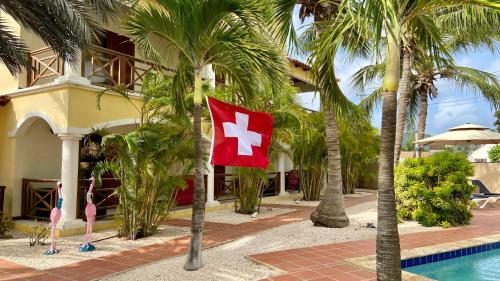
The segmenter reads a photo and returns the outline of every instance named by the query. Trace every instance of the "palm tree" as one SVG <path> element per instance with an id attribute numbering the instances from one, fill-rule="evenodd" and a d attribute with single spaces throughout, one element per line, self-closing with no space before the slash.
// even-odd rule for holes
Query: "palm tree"
<path id="1" fill-rule="evenodd" d="M 327 185 L 318 207 L 311 215 L 311 219 L 315 225 L 321 226 L 341 228 L 349 225 L 349 219 L 345 213 L 342 190 L 342 178 L 340 156 L 339 133 L 336 118 L 340 115 L 352 114 L 357 111 L 355 107 L 342 93 L 337 83 L 333 66 L 333 61 L 335 57 L 336 48 L 320 53 L 321 49 L 312 48 L 311 61 L 316 61 L 313 65 L 313 78 L 320 93 L 324 114 L 327 151 Z M 274 28 L 275 34 L 284 42 L 289 39 L 296 43 L 296 38 L 292 17 L 295 4 L 301 4 L 299 17 L 303 20 L 307 17 L 313 16 L 315 24 L 307 33 L 310 39 L 322 35 L 322 23 L 336 16 L 338 1 L 331 3 L 327 1 L 311 0 L 302 1 L 290 0 L 275 0 L 276 8 L 275 7 Z M 364 45 L 360 44 L 359 46 L 363 49 Z"/>
<path id="2" fill-rule="evenodd" d="M 404 121 L 407 128 L 412 128 L 418 112 L 417 139 L 423 139 L 426 126 L 428 103 L 428 98 L 434 99 L 439 96 L 439 86 L 435 83 L 440 80 L 453 84 L 473 95 L 480 95 L 489 102 L 493 108 L 500 106 L 500 83 L 494 74 L 468 67 L 460 66 L 454 64 L 448 58 L 438 57 L 437 59 L 431 56 L 423 54 L 416 54 L 415 61 L 411 70 L 412 74 L 408 82 L 409 86 L 408 101 L 406 107 L 402 109 L 397 109 L 402 111 L 404 115 Z M 384 74 L 384 65 L 381 64 L 365 66 L 354 74 L 353 84 L 362 92 L 366 84 L 373 81 Z M 380 91 L 376 90 L 368 97 L 361 102 L 365 107 L 370 109 L 374 107 L 374 103 L 381 98 Z"/>
<path id="3" fill-rule="evenodd" d="M 97 35 L 100 23 L 105 23 L 110 15 L 118 6 L 117 0 L 85 0 L 81 1 L 69 0 L 47 0 L 43 1 L 21 0 L 0 0 L 0 10 L 8 15 L 24 28 L 32 32 L 39 37 L 61 57 L 70 62 L 75 61 L 79 50 L 85 49 Z M 13 75 L 18 74 L 23 67 L 28 67 L 27 54 L 28 49 L 20 39 L 10 28 L 3 17 L 0 22 L 0 60 Z"/>
<path id="4" fill-rule="evenodd" d="M 414 93 L 419 99 L 419 110 L 417 136 L 417 140 L 424 139 L 427 117 L 428 97 L 433 99 L 439 96 L 439 87 L 435 81 L 442 80 L 447 81 L 452 83 L 472 94 L 479 94 L 491 104 L 494 108 L 500 106 L 500 83 L 495 75 L 472 68 L 453 65 L 446 65 L 439 68 L 433 67 L 432 61 L 428 58 L 423 64 L 418 64 L 417 74 L 412 80 L 412 84 Z"/>
<path id="5" fill-rule="evenodd" d="M 428 52 L 427 57 L 435 60 L 438 67 L 441 62 L 440 60 L 452 62 L 452 59 L 449 54 L 453 52 L 462 51 L 468 52 L 471 48 L 476 49 L 480 47 L 486 47 L 494 51 L 497 47 L 495 42 L 500 38 L 498 31 L 498 26 L 500 23 L 500 11 L 479 6 L 460 6 L 443 11 L 438 11 L 417 17 L 411 20 L 407 26 L 404 35 L 406 42 L 402 48 L 403 57 L 402 64 L 402 75 L 399 90 L 398 112 L 396 126 L 395 155 L 394 160 L 396 165 L 400 157 L 401 146 L 408 114 L 407 110 L 408 104 L 412 90 L 411 80 L 411 71 L 415 58 L 415 54 Z M 439 28 L 439 32 L 434 34 L 429 31 L 435 32 L 435 30 L 429 30 L 422 26 L 427 20 L 432 20 L 436 21 Z M 425 45 L 436 40 L 434 48 L 421 50 L 420 46 Z M 421 112 L 427 111 L 425 97 L 422 97 Z M 441 44 L 442 38 L 446 38 L 446 45 Z M 442 55 L 449 57 L 443 60 Z"/>
<path id="6" fill-rule="evenodd" d="M 133 39 L 147 57 L 164 64 L 168 63 L 167 58 L 174 54 L 178 56 L 177 72 L 174 78 L 178 96 L 177 105 L 179 112 L 184 108 L 183 97 L 194 87 L 194 109 L 195 165 L 195 184 L 190 244 L 188 257 L 184 267 L 185 270 L 196 270 L 203 267 L 202 255 L 202 238 L 205 204 L 205 198 L 203 182 L 203 172 L 201 122 L 201 106 L 203 98 L 202 84 L 203 84 L 202 70 L 212 64 L 218 73 L 225 75 L 229 81 L 238 85 L 240 94 L 248 100 L 258 91 L 258 80 L 271 83 L 275 91 L 279 91 L 280 86 L 288 79 L 285 72 L 284 55 L 276 49 L 276 44 L 268 38 L 265 20 L 267 13 L 267 3 L 247 0 L 158 0 L 153 3 L 147 3 L 137 6 L 131 14 L 127 26 Z"/>
<path id="7" fill-rule="evenodd" d="M 350 31 L 353 36 L 352 44 L 358 44 L 360 37 L 356 34 L 363 34 L 370 38 L 376 55 L 382 53 L 381 49 L 385 47 L 385 70 L 381 89 L 383 97 L 382 110 L 381 143 L 379 162 L 379 182 L 377 238 L 376 242 L 377 280 L 401 280 L 400 253 L 399 235 L 397 225 L 396 209 L 394 187 L 394 154 L 395 134 L 397 115 L 397 94 L 401 77 L 401 43 L 406 44 L 405 34 L 409 29 L 409 25 L 414 18 L 422 18 L 435 11 L 441 11 L 445 12 L 451 8 L 457 7 L 467 4 L 476 4 L 500 8 L 500 4 L 494 1 L 480 0 L 447 1 L 443 0 L 384 0 L 380 1 L 366 0 L 343 0 L 340 6 L 339 16 L 335 18 L 322 39 L 321 46 L 325 49 L 338 45 L 346 31 Z M 433 22 L 427 20 L 426 24 L 422 26 L 428 30 L 427 34 L 439 34 L 437 25 Z M 429 50 L 433 50 L 437 41 L 430 41 L 425 47 Z"/>

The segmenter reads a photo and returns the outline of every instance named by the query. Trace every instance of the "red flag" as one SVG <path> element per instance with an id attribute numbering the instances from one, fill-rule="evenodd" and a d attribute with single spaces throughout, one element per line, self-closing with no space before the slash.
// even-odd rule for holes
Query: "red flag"
<path id="1" fill-rule="evenodd" d="M 267 156 L 272 134 L 273 122 L 272 116 L 266 113 L 249 111 L 241 107 L 231 105 L 209 97 L 207 97 L 207 101 L 211 116 L 213 126 L 212 133 L 211 164 L 216 165 L 267 168 L 269 161 Z"/>

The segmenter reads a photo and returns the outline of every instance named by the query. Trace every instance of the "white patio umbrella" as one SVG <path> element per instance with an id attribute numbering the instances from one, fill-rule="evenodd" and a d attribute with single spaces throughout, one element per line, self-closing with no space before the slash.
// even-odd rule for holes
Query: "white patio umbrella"
<path id="1" fill-rule="evenodd" d="M 431 144 L 452 145 L 475 144 L 500 144 L 500 133 L 490 131 L 488 127 L 472 124 L 466 124 L 451 128 L 445 133 L 419 140 L 415 142 L 417 145 L 422 146 Z"/>

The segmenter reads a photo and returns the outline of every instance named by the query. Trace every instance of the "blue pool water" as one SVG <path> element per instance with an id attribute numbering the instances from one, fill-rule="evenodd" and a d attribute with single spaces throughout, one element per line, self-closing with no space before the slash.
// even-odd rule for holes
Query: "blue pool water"
<path id="1" fill-rule="evenodd" d="M 406 271 L 431 278 L 440 281 L 500 281 L 500 249 L 497 249 L 484 252 L 456 258 L 409 267 L 404 269 Z"/>

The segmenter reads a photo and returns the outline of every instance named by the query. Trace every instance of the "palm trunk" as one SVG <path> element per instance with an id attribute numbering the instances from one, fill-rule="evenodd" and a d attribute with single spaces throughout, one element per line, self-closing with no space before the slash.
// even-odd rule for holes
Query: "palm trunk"
<path id="1" fill-rule="evenodd" d="M 328 167 L 327 174 L 328 180 L 324 195 L 322 197 L 318 208 L 312 213 L 310 218 L 314 225 L 338 228 L 349 226 L 349 219 L 345 213 L 343 201 L 342 179 L 340 157 L 340 149 L 338 135 L 338 128 L 335 120 L 335 116 L 333 110 L 325 108 L 325 125 L 328 161 Z"/>
<path id="2" fill-rule="evenodd" d="M 403 60 L 403 67 L 401 81 L 399 89 L 399 102 L 397 112 L 398 112 L 396 126 L 395 142 L 394 153 L 394 164 L 397 165 L 400 155 L 403 136 L 406 123 L 407 108 L 409 100 L 411 89 L 410 78 L 411 80 L 411 71 L 413 60 L 413 56 L 412 50 L 404 49 Z"/>
<path id="3" fill-rule="evenodd" d="M 325 122 L 325 129 L 328 159 L 327 180 L 327 186 L 317 209 L 311 214 L 310 218 L 314 225 L 327 227 L 342 228 L 349 225 L 349 219 L 345 212 L 343 201 L 343 193 L 340 154 L 340 148 L 338 134 L 338 129 L 335 118 L 335 115 L 330 105 L 323 105 Z M 330 17 L 335 12 L 330 10 L 330 3 L 317 1 L 321 5 L 321 9 L 316 9 L 314 13 L 314 22 L 322 21 Z M 317 30 L 317 35 L 320 36 L 321 30 Z"/>
<path id="4" fill-rule="evenodd" d="M 425 138 L 426 121 L 427 117 L 428 103 L 428 97 L 427 93 L 424 92 L 420 94 L 419 117 L 418 126 L 417 140 L 421 140 L 421 139 Z"/>
<path id="5" fill-rule="evenodd" d="M 401 281 L 400 252 L 399 236 L 397 225 L 396 208 L 394 186 L 394 155 L 395 129 L 397 105 L 397 91 L 399 82 L 400 62 L 399 40 L 392 39 L 392 36 L 388 36 L 388 44 L 386 58 L 386 69 L 384 78 L 383 89 L 382 123 L 381 128 L 381 141 L 379 161 L 378 192 L 378 219 L 376 243 L 376 254 L 377 280 L 382 281 Z"/>
<path id="6" fill-rule="evenodd" d="M 199 71 L 196 71 L 195 78 L 194 109 L 194 125 L 195 147 L 195 168 L 194 191 L 192 214 L 191 239 L 189 249 L 188 257 L 184 266 L 184 270 L 191 271 L 197 270 L 203 267 L 202 254 L 203 227 L 205 211 L 205 193 L 203 177 L 203 164 L 202 153 L 201 120 L 202 85 L 202 80 Z"/>

